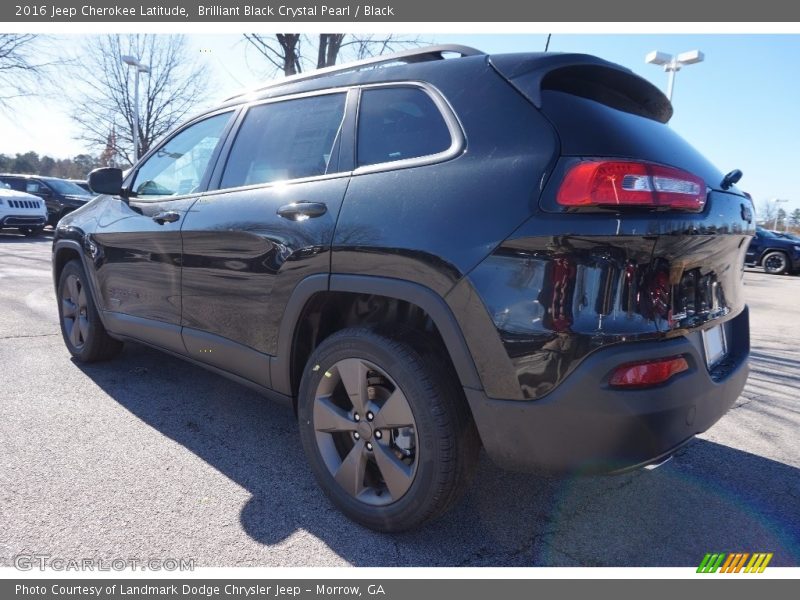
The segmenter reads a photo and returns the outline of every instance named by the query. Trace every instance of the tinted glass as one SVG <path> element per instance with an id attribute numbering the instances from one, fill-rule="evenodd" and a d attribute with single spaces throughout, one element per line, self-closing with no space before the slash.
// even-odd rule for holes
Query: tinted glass
<path id="1" fill-rule="evenodd" d="M 17 178 L 3 178 L 2 180 L 12 189 L 19 191 L 25 191 L 25 182 Z"/>
<path id="2" fill-rule="evenodd" d="M 48 184 L 59 193 L 67 195 L 89 195 L 88 192 L 76 184 L 66 180 L 52 179 L 48 180 Z"/>
<path id="3" fill-rule="evenodd" d="M 158 197 L 189 194 L 197 190 L 202 180 L 212 155 L 232 113 L 223 113 L 197 123 L 182 131 L 157 150 L 139 169 L 132 187 L 134 194 L 140 197 Z"/>
<path id="4" fill-rule="evenodd" d="M 232 148 L 223 176 L 221 187 L 226 188 L 266 183 L 327 174 L 333 166 L 332 154 L 343 118 L 346 94 L 331 94 L 254 106 L 249 109 Z"/>
<path id="5" fill-rule="evenodd" d="M 394 161 L 431 155 L 447 150 L 451 144 L 451 136 L 443 117 L 428 94 L 417 88 L 399 87 L 395 88 L 369 89 L 362 92 L 359 110 L 358 153 L 358 165 L 361 166 Z"/>

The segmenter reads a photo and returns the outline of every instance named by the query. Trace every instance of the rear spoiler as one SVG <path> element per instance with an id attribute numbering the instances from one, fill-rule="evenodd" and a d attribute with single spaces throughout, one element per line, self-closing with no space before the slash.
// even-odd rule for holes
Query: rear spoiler
<path id="1" fill-rule="evenodd" d="M 663 123 L 668 122 L 673 113 L 673 107 L 665 95 L 654 85 L 626 68 L 590 55 L 549 53 L 521 53 L 489 56 L 489 62 L 493 68 L 538 108 L 542 108 L 543 92 L 548 90 L 564 92 L 596 101 L 616 109 Z"/>

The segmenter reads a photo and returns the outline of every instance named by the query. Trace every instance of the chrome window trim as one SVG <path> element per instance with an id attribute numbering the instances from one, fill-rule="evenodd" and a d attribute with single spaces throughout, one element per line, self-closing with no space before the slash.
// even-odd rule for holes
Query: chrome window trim
<path id="1" fill-rule="evenodd" d="M 467 144 L 462 126 L 450 104 L 436 87 L 428 83 L 419 81 L 397 81 L 337 87 L 256 100 L 240 105 L 242 112 L 239 118 L 240 124 L 235 134 L 238 138 L 239 132 L 244 123 L 250 108 L 261 105 L 306 98 L 354 91 L 360 95 L 364 89 L 410 87 L 420 89 L 431 98 L 445 122 L 451 137 L 451 144 L 447 149 L 438 153 L 359 167 L 351 171 L 340 171 L 314 176 L 253 184 L 234 187 L 219 187 L 204 191 L 199 197 L 214 196 L 223 193 L 244 191 L 305 183 L 409 168 L 434 164 L 452 159 L 463 153 Z M 358 133 L 358 124 L 356 120 L 356 136 Z M 226 162 L 230 156 L 225 156 Z"/>
<path id="2" fill-rule="evenodd" d="M 358 86 L 359 94 L 371 89 L 409 87 L 420 89 L 430 97 L 444 120 L 450 134 L 451 140 L 450 146 L 443 151 L 423 156 L 384 162 L 355 168 L 353 172 L 354 176 L 373 173 L 403 169 L 428 165 L 446 161 L 455 158 L 465 150 L 466 140 L 462 126 L 450 104 L 436 87 L 426 82 L 416 81 L 400 81 L 396 82 L 387 82 Z M 358 135 L 359 124 L 357 119 L 356 128 L 356 135 Z M 356 161 L 358 155 L 357 140 L 356 138 Z"/>
<path id="3" fill-rule="evenodd" d="M 352 175 L 352 171 L 338 171 L 334 173 L 307 177 L 261 183 L 257 183 L 243 186 L 220 188 L 206 191 L 199 195 L 200 198 L 235 192 L 240 192 L 259 189 L 282 187 L 299 184 L 330 180 L 344 177 L 348 177 Z"/>

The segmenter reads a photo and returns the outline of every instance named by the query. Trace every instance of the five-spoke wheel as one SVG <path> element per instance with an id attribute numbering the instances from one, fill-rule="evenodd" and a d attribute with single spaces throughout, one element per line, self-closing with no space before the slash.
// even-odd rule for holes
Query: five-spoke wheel
<path id="1" fill-rule="evenodd" d="M 68 262 L 63 268 L 60 275 L 57 292 L 59 317 L 63 339 L 68 350 L 78 361 L 89 362 L 110 359 L 118 354 L 122 347 L 122 343 L 108 335 L 102 323 L 94 303 L 84 270 L 80 262 L 76 259 Z"/>
<path id="2" fill-rule="evenodd" d="M 438 353 L 426 354 L 419 348 L 427 346 L 410 336 L 400 334 L 388 335 L 360 328 L 342 330 L 325 339 L 312 354 L 303 373 L 298 400 L 298 415 L 303 446 L 317 480 L 330 499 L 353 520 L 380 531 L 396 531 L 414 527 L 441 514 L 458 499 L 469 483 L 477 458 L 479 439 L 452 367 L 441 361 Z"/>
<path id="3" fill-rule="evenodd" d="M 317 387 L 314 401 L 313 422 L 317 446 L 327 467 L 337 483 L 351 495 L 368 504 L 381 505 L 397 501 L 407 492 L 413 481 L 419 458 L 415 438 L 416 425 L 412 411 L 403 392 L 386 372 L 374 364 L 359 358 L 348 358 L 339 361 L 326 370 Z"/>
<path id="4" fill-rule="evenodd" d="M 87 294 L 83 284 L 77 274 L 71 273 L 66 278 L 61 290 L 61 314 L 62 324 L 65 334 L 75 349 L 81 349 L 87 340 L 89 333 Z"/>

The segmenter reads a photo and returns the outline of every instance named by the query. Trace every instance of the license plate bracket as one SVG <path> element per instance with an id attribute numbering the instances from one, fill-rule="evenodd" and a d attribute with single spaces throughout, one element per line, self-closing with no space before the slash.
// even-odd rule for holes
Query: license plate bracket
<path id="1" fill-rule="evenodd" d="M 702 332 L 703 343 L 706 363 L 708 368 L 712 368 L 718 364 L 727 354 L 728 351 L 724 325 L 717 325 Z"/>

